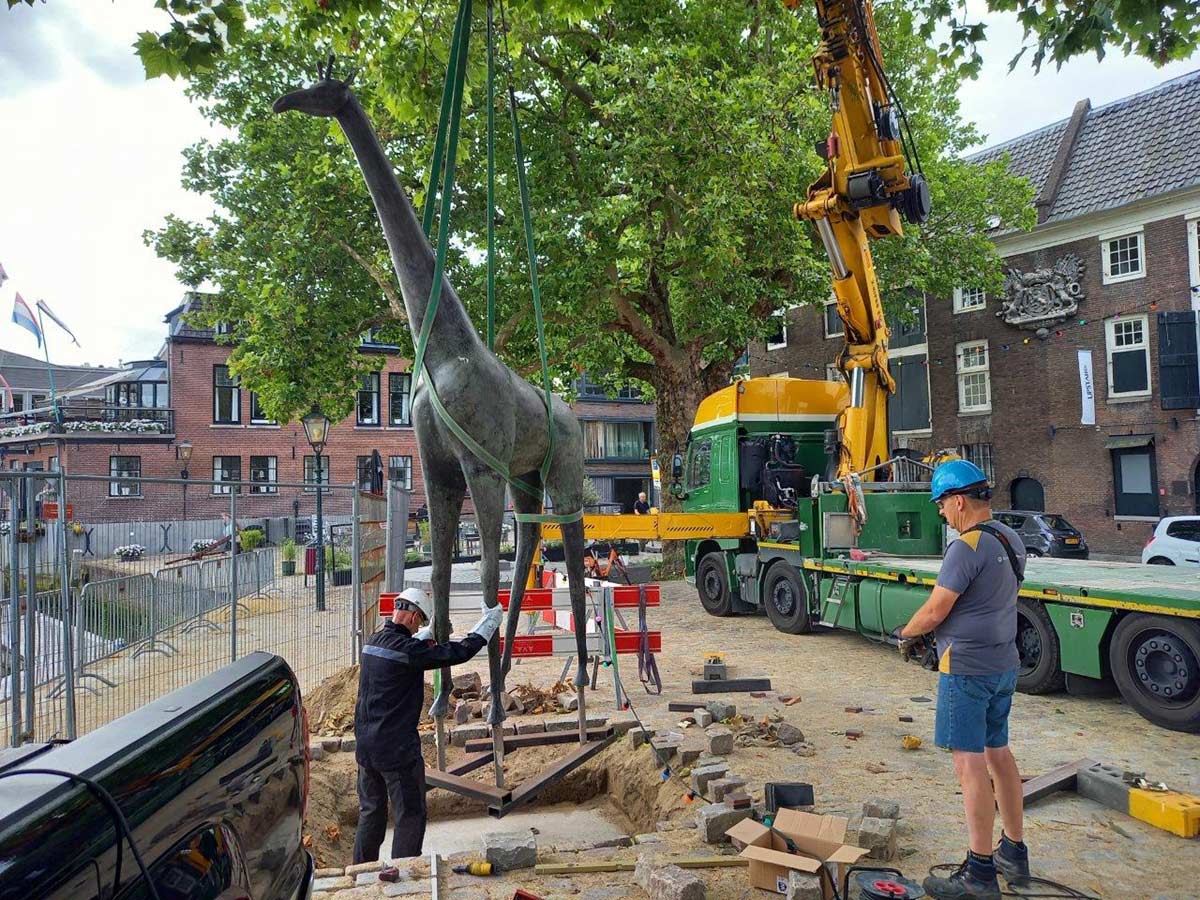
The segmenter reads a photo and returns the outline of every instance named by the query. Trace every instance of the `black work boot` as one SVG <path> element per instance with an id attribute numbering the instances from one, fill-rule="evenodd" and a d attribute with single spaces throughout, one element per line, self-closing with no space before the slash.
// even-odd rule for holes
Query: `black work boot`
<path id="1" fill-rule="evenodd" d="M 935 900 L 1001 900 L 1001 894 L 996 876 L 996 869 L 990 858 L 971 853 L 961 866 L 947 877 L 929 876 L 924 879 L 923 888 Z"/>
<path id="2" fill-rule="evenodd" d="M 1028 850 L 1024 842 L 1014 842 L 1002 831 L 1000 842 L 994 852 L 993 857 L 995 868 L 1006 880 L 1009 884 L 1020 885 L 1029 881 L 1030 874 Z"/>

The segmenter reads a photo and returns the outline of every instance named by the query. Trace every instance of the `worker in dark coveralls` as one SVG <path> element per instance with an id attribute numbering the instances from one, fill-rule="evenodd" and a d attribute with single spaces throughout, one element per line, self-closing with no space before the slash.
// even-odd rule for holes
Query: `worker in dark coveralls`
<path id="1" fill-rule="evenodd" d="M 424 701 L 424 673 L 428 670 L 462 664 L 485 647 L 502 622 L 502 607 L 483 607 L 483 615 L 463 640 L 437 644 L 432 639 L 430 598 L 418 588 L 408 588 L 398 596 L 392 618 L 365 643 L 361 659 L 359 689 L 355 712 L 356 760 L 358 764 L 359 815 L 354 848 L 354 864 L 378 860 L 388 821 L 387 811 L 390 802 L 394 827 L 390 858 L 420 856 L 426 825 L 426 788 L 423 760 L 417 728 Z"/>
<path id="2" fill-rule="evenodd" d="M 925 891 L 936 900 L 1001 900 L 997 871 L 1013 886 L 1027 882 L 1030 873 L 1028 851 L 1023 841 L 1022 783 L 1009 743 L 1008 723 L 1019 663 L 1017 645 L 1017 598 L 1025 567 L 1025 547 L 1015 531 L 993 520 L 990 506 L 991 490 L 982 469 L 961 458 L 937 466 L 931 479 L 931 493 L 941 515 L 959 535 L 948 547 L 931 596 L 897 634 L 901 645 L 934 631 L 940 671 L 935 726 L 935 744 L 951 751 L 966 810 L 969 850 L 966 861 L 948 877 L 929 876 L 924 882 Z M 996 806 L 1003 821 L 999 844 L 992 849 Z"/>

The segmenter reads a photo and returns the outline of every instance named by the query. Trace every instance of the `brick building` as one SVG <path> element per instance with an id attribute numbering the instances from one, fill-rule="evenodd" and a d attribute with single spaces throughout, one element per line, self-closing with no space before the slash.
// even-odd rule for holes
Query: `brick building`
<path id="1" fill-rule="evenodd" d="M 582 423 L 584 434 L 585 470 L 597 489 L 602 510 L 630 513 L 639 492 L 646 491 L 653 506 L 657 501 L 651 479 L 651 458 L 655 452 L 655 405 L 645 402 L 638 388 L 626 387 L 610 398 L 600 386 L 590 381 L 585 374 L 576 384 L 577 401 L 570 405 Z"/>
<path id="2" fill-rule="evenodd" d="M 997 506 L 1060 512 L 1084 532 L 1095 552 L 1137 555 L 1160 516 L 1199 512 L 1200 452 L 1200 369 L 1197 358 L 1200 269 L 1200 173 L 1193 161 L 1200 134 L 1200 71 L 1097 109 L 1082 100 L 1069 117 L 974 156 L 982 162 L 1007 154 L 1011 171 L 1028 178 L 1035 190 L 1039 224 L 1031 231 L 993 236 L 1008 273 L 1003 296 L 993 296 L 965 283 L 950 297 L 884 298 L 895 314 L 889 357 L 899 390 L 889 403 L 894 449 L 916 454 L 951 446 L 986 469 L 997 489 Z M 841 324 L 831 303 L 824 310 L 790 309 L 774 339 L 750 348 L 750 371 L 756 375 L 788 372 L 792 377 L 837 378 L 831 365 L 842 343 Z"/>
<path id="3" fill-rule="evenodd" d="M 27 415 L 30 409 L 49 406 L 43 387 L 45 364 L 5 352 L 5 377 L 20 379 L 18 414 L 0 420 L 0 467 L 50 470 L 60 465 L 72 475 L 110 476 L 113 480 L 90 491 L 75 511 L 77 517 L 112 521 L 131 515 L 129 502 L 146 501 L 131 517 L 168 517 L 173 503 L 182 499 L 178 488 L 135 482 L 136 477 L 251 482 L 239 501 L 240 515 L 275 514 L 286 505 L 272 483 L 316 483 L 316 462 L 300 422 L 281 424 L 270 421 L 259 407 L 254 393 L 238 385 L 228 372 L 229 346 L 217 342 L 218 329 L 198 328 L 186 319 L 203 297 L 191 294 L 165 317 L 168 335 L 157 357 L 115 369 L 55 367 L 61 373 L 60 400 L 67 424 L 64 430 L 53 429 L 49 414 Z M 410 424 L 411 376 L 397 346 L 364 340 L 361 352 L 382 357 L 381 371 L 365 377 L 357 395 L 354 415 L 332 426 L 321 468 L 325 483 L 369 485 L 371 453 L 377 450 L 390 476 L 405 483 L 424 504 L 424 487 L 415 435 Z M 584 376 L 576 385 L 579 398 L 573 406 L 584 427 L 586 468 L 600 495 L 601 509 L 629 511 L 639 491 L 651 492 L 650 459 L 653 452 L 654 406 L 628 387 L 612 398 Z M 195 484 L 186 496 L 190 516 L 215 516 L 228 507 L 228 487 Z M 179 451 L 190 447 L 190 457 L 185 463 Z"/>

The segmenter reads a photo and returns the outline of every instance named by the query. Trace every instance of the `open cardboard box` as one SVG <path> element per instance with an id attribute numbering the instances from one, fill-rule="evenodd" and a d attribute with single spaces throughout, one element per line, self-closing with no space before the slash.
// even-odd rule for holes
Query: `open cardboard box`
<path id="1" fill-rule="evenodd" d="M 869 850 L 844 843 L 848 820 L 842 817 L 814 814 L 781 807 L 776 814 L 772 829 L 753 819 L 745 819 L 725 832 L 741 851 L 739 855 L 749 861 L 748 871 L 751 884 L 755 887 L 782 894 L 787 893 L 790 870 L 817 874 L 825 863 L 830 866 L 830 874 L 840 886 L 846 868 L 868 854 Z M 828 879 L 822 878 L 822 889 L 826 899 L 833 896 Z M 784 836 L 795 842 L 798 852 L 789 852 Z"/>

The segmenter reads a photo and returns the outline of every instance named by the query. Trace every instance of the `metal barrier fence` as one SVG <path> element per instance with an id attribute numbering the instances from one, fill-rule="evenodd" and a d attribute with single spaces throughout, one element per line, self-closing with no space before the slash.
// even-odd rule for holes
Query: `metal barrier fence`
<path id="1" fill-rule="evenodd" d="M 284 656 L 306 690 L 355 660 L 364 624 L 362 583 L 369 579 L 373 598 L 377 596 L 382 567 L 381 501 L 350 486 L 327 485 L 322 492 L 322 543 L 327 564 L 325 582 L 316 579 L 317 547 L 306 542 L 317 535 L 315 485 L 158 479 L 126 479 L 0 470 L 0 498 L 7 513 L 0 562 L 4 577 L 0 613 L 0 746 L 79 736 L 250 652 L 262 649 Z M 99 533 L 129 534 L 129 543 L 96 542 Z M 162 539 L 159 543 L 139 543 L 147 535 Z"/>

